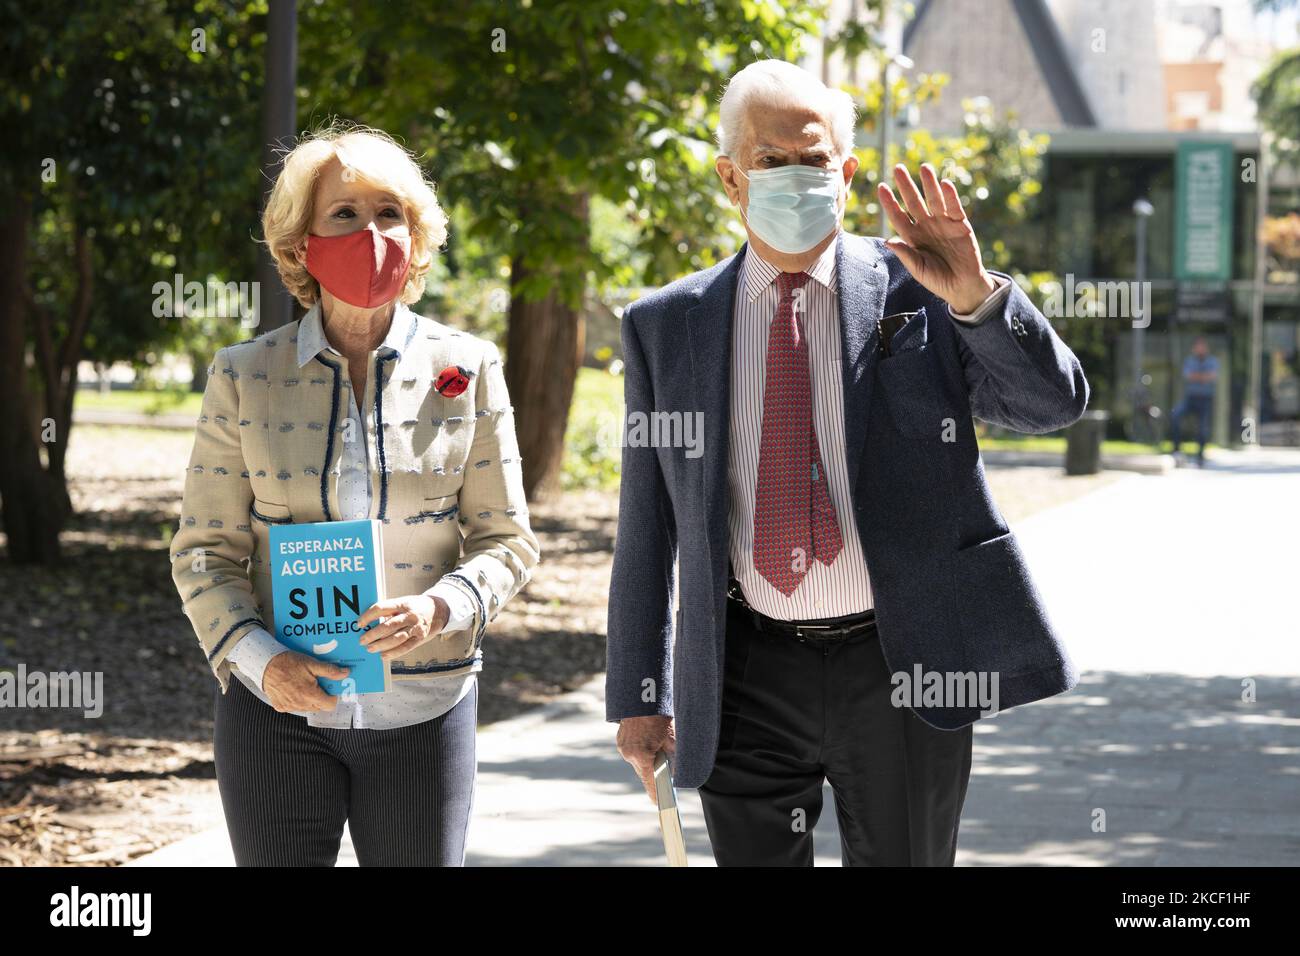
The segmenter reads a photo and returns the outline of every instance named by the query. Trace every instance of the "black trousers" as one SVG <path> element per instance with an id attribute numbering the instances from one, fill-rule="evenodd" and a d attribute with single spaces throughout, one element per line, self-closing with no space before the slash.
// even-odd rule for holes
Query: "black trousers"
<path id="1" fill-rule="evenodd" d="M 226 695 L 216 689 L 214 750 L 219 789 L 236 862 L 240 866 L 334 866 L 346 820 L 360 866 L 463 866 L 476 767 L 477 680 L 465 697 L 443 716 L 405 727 L 387 730 L 314 728 L 302 717 L 275 711 L 233 677 Z"/>
<path id="2" fill-rule="evenodd" d="M 952 866 L 955 857 L 958 828 L 971 768 L 972 726 L 946 732 L 931 727 L 906 708 L 892 705 L 890 676 L 876 634 L 825 647 L 759 632 L 747 615 L 729 609 L 719 747 L 713 771 L 699 791 L 715 858 L 719 865 L 812 866 L 813 829 L 821 814 L 823 781 L 829 780 L 834 796 L 845 866 Z"/>

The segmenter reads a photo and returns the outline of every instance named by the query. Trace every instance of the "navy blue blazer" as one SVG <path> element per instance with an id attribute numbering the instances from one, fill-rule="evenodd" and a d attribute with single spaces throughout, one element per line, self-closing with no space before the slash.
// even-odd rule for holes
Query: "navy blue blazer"
<path id="1" fill-rule="evenodd" d="M 1022 432 L 1050 432 L 1075 422 L 1086 408 L 1090 390 L 1077 359 L 1014 282 L 1003 307 L 975 326 L 952 320 L 945 303 L 920 285 L 881 240 L 840 234 L 836 255 L 842 347 L 846 456 L 856 524 L 874 590 L 879 637 L 890 672 L 997 673 L 1000 710 L 1067 691 L 1077 683 L 1077 671 L 1049 621 L 1019 548 L 988 489 L 974 431 L 974 417 Z M 729 376 L 735 290 L 745 247 L 737 255 L 647 295 L 626 309 L 622 320 L 626 413 L 703 413 L 703 451 L 628 443 L 623 450 L 619 517 L 608 612 L 607 719 L 673 714 L 676 728 L 675 782 L 693 788 L 705 782 L 713 767 L 719 731 L 729 564 L 728 505 Z M 956 729 L 980 719 L 979 707 L 919 706 L 913 712 L 935 728 Z M 901 312 L 917 312 L 893 337 L 890 357 L 879 356 L 877 320 Z"/>

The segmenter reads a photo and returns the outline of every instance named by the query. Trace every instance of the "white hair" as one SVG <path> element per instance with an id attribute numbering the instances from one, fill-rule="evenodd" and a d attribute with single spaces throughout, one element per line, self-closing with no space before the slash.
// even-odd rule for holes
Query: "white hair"
<path id="1" fill-rule="evenodd" d="M 845 157 L 853 150 L 856 108 L 851 96 L 842 90 L 827 87 L 813 74 L 791 63 L 768 58 L 746 66 L 731 77 L 720 102 L 720 119 L 717 135 L 719 149 L 725 156 L 741 146 L 746 133 L 748 113 L 756 104 L 779 108 L 806 108 L 814 110 L 823 118 L 829 128 L 834 146 L 840 156 Z"/>

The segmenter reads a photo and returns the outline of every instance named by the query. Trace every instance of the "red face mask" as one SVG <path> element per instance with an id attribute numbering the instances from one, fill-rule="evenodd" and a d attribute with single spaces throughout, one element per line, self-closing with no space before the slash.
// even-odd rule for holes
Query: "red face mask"
<path id="1" fill-rule="evenodd" d="M 308 235 L 307 240 L 306 269 L 333 296 L 351 305 L 362 308 L 375 308 L 396 298 L 404 286 L 410 262 L 411 242 L 409 236 L 393 236 L 382 233 L 372 224 L 366 228 L 345 235 L 331 236 Z"/>

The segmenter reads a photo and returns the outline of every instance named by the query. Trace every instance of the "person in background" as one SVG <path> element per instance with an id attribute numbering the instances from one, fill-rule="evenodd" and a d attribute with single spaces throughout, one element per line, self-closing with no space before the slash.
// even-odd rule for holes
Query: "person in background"
<path id="1" fill-rule="evenodd" d="M 1178 455 L 1181 449 L 1181 421 L 1189 413 L 1196 416 L 1198 448 L 1196 460 L 1198 466 L 1203 466 L 1205 445 L 1208 439 L 1211 416 L 1218 373 L 1218 359 L 1209 353 L 1208 345 L 1204 337 L 1197 337 L 1183 367 L 1184 393 L 1182 400 L 1171 413 L 1170 424 L 1172 453 Z"/>

